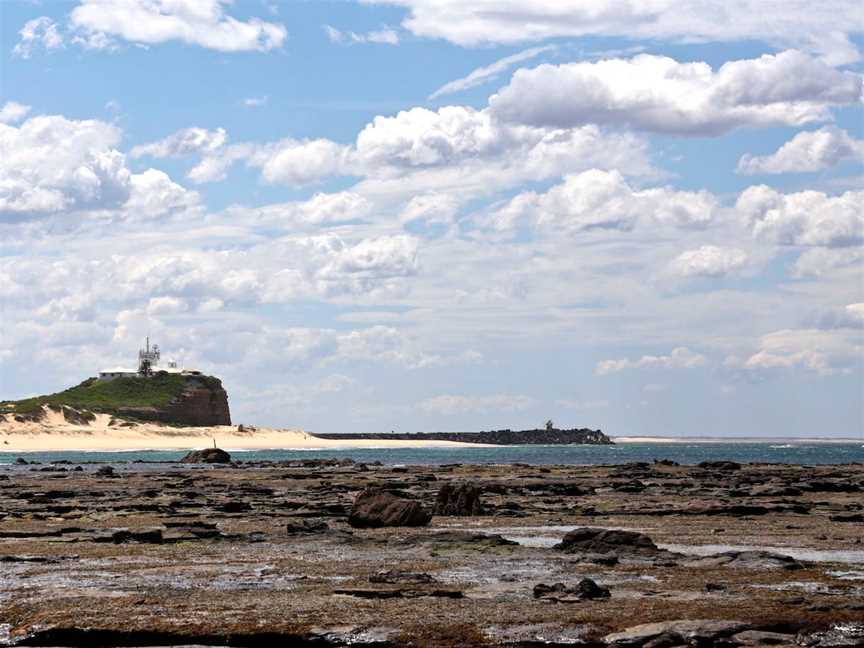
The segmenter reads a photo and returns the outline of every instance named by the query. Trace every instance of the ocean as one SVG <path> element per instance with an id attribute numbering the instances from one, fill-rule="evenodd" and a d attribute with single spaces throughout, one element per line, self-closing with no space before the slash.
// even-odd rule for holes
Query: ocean
<path id="1" fill-rule="evenodd" d="M 365 448 L 286 450 L 231 451 L 233 459 L 243 461 L 280 461 L 348 458 L 367 463 L 378 461 L 388 465 L 413 464 L 436 465 L 458 463 L 493 464 L 521 463 L 535 465 L 563 464 L 578 465 L 622 464 L 632 462 L 651 462 L 655 459 L 667 459 L 686 465 L 708 460 L 728 460 L 743 463 L 778 463 L 807 465 L 828 464 L 864 463 L 864 442 L 830 442 L 783 440 L 752 442 L 656 442 L 622 443 L 610 446 L 582 445 L 469 447 Z M 18 454 L 0 452 L 0 465 L 13 464 L 19 455 L 31 462 L 69 461 L 73 463 L 104 462 L 127 464 L 144 467 L 149 463 L 176 461 L 184 455 L 184 451 L 80 452 L 65 451 Z"/>

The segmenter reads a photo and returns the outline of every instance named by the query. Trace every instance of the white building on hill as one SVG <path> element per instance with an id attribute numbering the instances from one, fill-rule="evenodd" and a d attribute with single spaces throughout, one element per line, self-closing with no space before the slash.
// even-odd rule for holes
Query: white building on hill
<path id="1" fill-rule="evenodd" d="M 171 374 L 192 375 L 201 375 L 200 371 L 192 369 L 178 368 L 176 361 L 166 361 L 164 366 L 161 362 L 161 352 L 157 344 L 150 346 L 148 337 L 144 348 L 139 350 L 139 360 L 138 369 L 134 369 L 118 367 L 99 370 L 98 380 L 111 380 L 126 377 L 142 377 L 151 376 L 156 373 L 163 372 Z"/>

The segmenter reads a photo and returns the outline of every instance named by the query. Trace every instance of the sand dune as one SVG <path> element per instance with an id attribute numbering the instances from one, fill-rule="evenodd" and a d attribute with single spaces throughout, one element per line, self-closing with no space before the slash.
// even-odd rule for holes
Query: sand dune
<path id="1" fill-rule="evenodd" d="M 61 411 L 46 409 L 45 416 L 39 421 L 18 422 L 10 414 L 0 418 L 0 452 L 93 451 L 154 450 L 185 450 L 216 446 L 229 450 L 375 448 L 439 447 L 477 445 L 442 441 L 386 440 L 374 439 L 338 440 L 318 438 L 299 429 L 252 428 L 247 426 L 173 427 L 150 423 L 112 423 L 112 417 L 105 414 L 98 415 L 89 425 L 70 423 Z"/>

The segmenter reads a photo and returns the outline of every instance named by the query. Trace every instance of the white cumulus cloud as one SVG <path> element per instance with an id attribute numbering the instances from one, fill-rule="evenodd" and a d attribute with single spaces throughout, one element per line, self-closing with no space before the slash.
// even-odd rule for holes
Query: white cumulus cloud
<path id="1" fill-rule="evenodd" d="M 299 226 L 319 226 L 365 219 L 371 214 L 372 204 L 364 197 L 354 192 L 347 191 L 332 193 L 317 193 L 307 200 L 271 204 L 258 208 L 234 207 L 229 210 L 229 214 L 240 216 L 253 215 L 256 221 L 272 226 L 291 228 Z"/>
<path id="2" fill-rule="evenodd" d="M 629 133 L 609 134 L 592 125 L 569 129 L 539 128 L 501 123 L 488 110 L 478 110 L 465 106 L 446 106 L 435 111 L 417 107 L 391 116 L 378 116 L 360 131 L 354 143 L 345 145 L 323 138 L 301 140 L 286 138 L 274 142 L 226 144 L 227 136 L 220 130 L 213 131 L 197 128 L 184 129 L 158 141 L 140 145 L 133 149 L 133 155 L 170 156 L 197 153 L 201 158 L 188 174 L 190 181 L 201 183 L 222 180 L 236 162 L 259 170 L 265 182 L 298 186 L 311 184 L 333 176 L 358 176 L 370 181 L 365 187 L 369 192 L 414 194 L 429 193 L 456 185 L 472 184 L 483 189 L 560 176 L 562 172 L 593 168 L 615 168 L 628 175 L 651 175 L 657 173 L 648 159 L 647 144 Z"/>
<path id="3" fill-rule="evenodd" d="M 703 245 L 696 249 L 683 252 L 670 262 L 669 269 L 672 274 L 681 277 L 722 277 L 739 270 L 745 266 L 748 260 L 748 253 L 736 248 L 725 248 L 712 245 Z"/>
<path id="4" fill-rule="evenodd" d="M 14 101 L 7 101 L 0 109 L 0 124 L 9 124 L 20 121 L 22 119 L 30 112 L 30 106 L 24 105 Z"/>
<path id="5" fill-rule="evenodd" d="M 755 40 L 781 47 L 793 47 L 819 53 L 836 65 L 857 61 L 860 55 L 849 35 L 862 33 L 860 6 L 855 0 L 830 0 L 817 4 L 809 0 L 741 0 L 733 3 L 723 0 L 691 0 L 685 3 L 674 0 L 653 0 L 647 3 L 623 0 L 531 0 L 367 0 L 367 2 L 405 7 L 410 11 L 402 26 L 417 36 L 438 39 L 445 39 L 462 46 L 521 43 L 563 37 L 604 36 L 684 42 L 732 42 Z"/>
<path id="6" fill-rule="evenodd" d="M 737 172 L 741 174 L 771 174 L 816 172 L 832 167 L 846 160 L 864 160 L 864 140 L 852 138 L 845 130 L 829 127 L 825 127 L 816 131 L 801 132 L 785 143 L 773 154 L 762 156 L 745 155 L 738 161 Z"/>
<path id="7" fill-rule="evenodd" d="M 632 189 L 619 172 L 595 169 L 567 176 L 562 183 L 554 186 L 544 193 L 526 192 L 520 193 L 493 213 L 493 224 L 498 229 L 509 229 L 524 221 L 539 227 L 553 227 L 574 231 L 597 229 L 631 230 L 640 219 L 681 227 L 699 227 L 711 222 L 717 207 L 716 199 L 710 193 L 677 191 L 669 187 L 652 188 L 641 190 Z"/>
<path id="8" fill-rule="evenodd" d="M 27 214 L 52 213 L 73 209 L 117 207 L 126 201 L 130 193 L 132 175 L 125 165 L 124 156 L 114 148 L 120 141 L 121 133 L 115 126 L 95 120 L 69 120 L 61 116 L 36 116 L 26 120 L 18 127 L 0 124 L 0 212 Z"/>
<path id="9" fill-rule="evenodd" d="M 851 332 L 847 333 L 814 329 L 784 329 L 761 337 L 759 350 L 741 363 L 734 360 L 727 361 L 727 365 L 755 371 L 802 368 L 822 376 L 851 373 L 860 363 L 862 349 L 860 333 Z"/>
<path id="10" fill-rule="evenodd" d="M 146 156 L 160 158 L 179 157 L 196 154 L 203 155 L 217 150 L 225 145 L 227 141 L 226 131 L 222 128 L 218 128 L 212 131 L 198 127 L 189 127 L 176 132 L 161 140 L 134 147 L 130 152 L 131 156 L 135 158 Z"/>
<path id="11" fill-rule="evenodd" d="M 59 49 L 69 42 L 90 50 L 104 50 L 115 49 L 119 40 L 144 46 L 176 41 L 224 52 L 255 51 L 264 52 L 281 47 L 287 37 L 287 30 L 283 25 L 254 18 L 244 21 L 227 14 L 224 9 L 231 4 L 231 0 L 80 0 L 79 4 L 72 9 L 64 26 L 44 16 L 28 21 L 19 32 L 20 40 L 12 52 L 27 59 L 39 45 L 48 51 Z"/>
<path id="12" fill-rule="evenodd" d="M 775 55 L 764 55 L 756 59 L 727 62 L 715 71 L 704 62 L 682 63 L 668 57 L 643 54 L 628 60 L 616 59 L 558 65 L 544 65 L 531 69 L 518 69 L 509 84 L 490 98 L 490 109 L 502 120 L 536 126 L 571 127 L 588 123 L 624 125 L 648 131 L 695 136 L 718 135 L 739 127 L 797 126 L 831 119 L 830 106 L 859 103 L 862 91 L 862 77 L 856 73 L 834 69 L 823 62 L 798 51 L 786 51 Z"/>
<path id="13" fill-rule="evenodd" d="M 241 21 L 225 13 L 225 7 L 230 3 L 224 0 L 81 0 L 80 4 L 73 9 L 69 17 L 70 26 L 91 40 L 118 38 L 132 43 L 153 44 L 178 41 L 224 52 L 247 51 L 265 51 L 280 47 L 288 35 L 283 25 L 252 18 L 247 21 Z"/>
<path id="14" fill-rule="evenodd" d="M 864 261 L 864 249 L 853 247 L 845 248 L 813 248 L 805 250 L 798 258 L 793 266 L 792 275 L 797 278 L 812 277 L 821 277 L 838 270 L 854 268 Z"/>
<path id="15" fill-rule="evenodd" d="M 752 230 L 753 235 L 780 245 L 843 247 L 861 245 L 864 240 L 864 191 L 850 191 L 835 197 L 816 191 L 806 191 L 784 194 L 762 184 L 747 188 L 738 198 L 736 208 Z"/>

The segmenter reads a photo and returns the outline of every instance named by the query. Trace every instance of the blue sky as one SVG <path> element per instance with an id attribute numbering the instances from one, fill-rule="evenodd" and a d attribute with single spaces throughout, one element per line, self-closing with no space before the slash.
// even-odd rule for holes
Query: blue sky
<path id="1" fill-rule="evenodd" d="M 864 436 L 862 142 L 861 11 L 854 2 L 692 2 L 659 1 L 647 7 L 617 0 L 500 0 L 491 12 L 482 0 L 405 0 L 306 2 L 191 0 L 9 1 L 0 7 L 0 397 L 18 397 L 61 389 L 107 366 L 129 365 L 147 333 L 180 361 L 224 378 L 236 422 L 324 431 L 443 430 L 537 426 L 550 417 L 561 425 L 599 427 L 614 435 Z"/>

